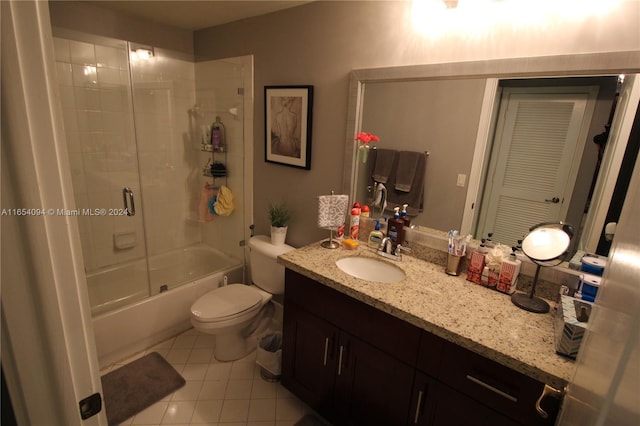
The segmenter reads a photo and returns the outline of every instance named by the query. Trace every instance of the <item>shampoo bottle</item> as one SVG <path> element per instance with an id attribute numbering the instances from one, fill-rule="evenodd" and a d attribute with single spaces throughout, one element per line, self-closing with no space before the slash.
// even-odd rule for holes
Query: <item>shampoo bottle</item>
<path id="1" fill-rule="evenodd" d="M 374 248 L 378 248 L 380 245 L 384 237 L 384 235 L 380 230 L 380 221 L 376 219 L 375 222 L 376 222 L 374 230 L 370 232 L 368 240 L 368 246 Z"/>
<path id="2" fill-rule="evenodd" d="M 221 121 L 220 122 L 220 117 L 216 117 L 216 121 L 212 124 L 211 133 L 211 143 L 214 151 L 223 152 L 225 143 L 225 128 Z"/>
<path id="3" fill-rule="evenodd" d="M 403 241 L 404 233 L 404 223 L 402 219 L 400 219 L 400 207 L 394 207 L 394 217 L 388 220 L 388 225 L 387 235 L 397 244 L 401 244 L 404 240 Z"/>

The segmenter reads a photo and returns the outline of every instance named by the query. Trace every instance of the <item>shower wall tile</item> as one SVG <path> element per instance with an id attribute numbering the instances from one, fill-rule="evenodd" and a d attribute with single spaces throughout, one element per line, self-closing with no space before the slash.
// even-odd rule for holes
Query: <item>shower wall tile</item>
<path id="1" fill-rule="evenodd" d="M 95 111 L 100 111 L 101 109 L 100 91 L 96 88 L 88 87 L 74 87 L 75 104 L 78 109 L 90 110 Z"/>
<path id="2" fill-rule="evenodd" d="M 101 109 L 104 111 L 115 112 L 124 112 L 131 115 L 131 110 L 129 106 L 128 94 L 125 87 L 120 86 L 118 87 L 102 87 L 99 92 L 100 94 Z"/>
<path id="3" fill-rule="evenodd" d="M 78 127 L 78 131 L 82 133 L 98 132 L 102 132 L 104 130 L 103 115 L 102 111 L 86 110 L 82 110 L 78 109 L 76 114 L 77 118 Z"/>
<path id="4" fill-rule="evenodd" d="M 70 50 L 71 62 L 75 64 L 80 64 L 95 65 L 96 59 L 95 53 L 95 49 L 93 44 L 71 40 L 69 43 Z"/>
<path id="5" fill-rule="evenodd" d="M 100 87 L 116 87 L 128 84 L 128 77 L 127 72 L 118 68 L 114 68 L 98 67 L 97 70 L 97 77 Z"/>
<path id="6" fill-rule="evenodd" d="M 63 112 L 76 206 L 80 208 L 100 209 L 123 208 L 122 189 L 125 185 L 134 188 L 137 204 L 137 213 L 136 217 L 94 216 L 79 216 L 80 231 L 86 270 L 90 271 L 125 261 L 142 258 L 145 254 L 142 218 L 143 207 L 140 196 L 132 113 L 127 64 L 127 53 L 124 43 L 121 48 L 59 39 L 54 40 L 57 62 L 56 67 L 63 105 Z M 133 249 L 115 249 L 113 236 L 118 232 L 135 232 L 138 243 Z"/>
<path id="7" fill-rule="evenodd" d="M 75 89 L 71 86 L 63 86 L 59 88 L 60 94 L 61 102 L 63 109 L 73 109 L 76 107 L 75 96 Z"/>
<path id="8" fill-rule="evenodd" d="M 195 64 L 164 55 L 161 50 L 149 61 L 131 60 L 131 84 L 128 68 L 128 52 L 123 48 L 72 41 L 57 38 L 54 42 L 64 113 L 65 125 L 76 203 L 79 208 L 119 208 L 123 207 L 122 188 L 129 185 L 134 191 L 137 211 L 134 217 L 78 217 L 86 269 L 90 271 L 118 263 L 143 258 L 147 252 L 151 255 L 198 243 L 202 240 L 202 230 L 197 218 L 200 189 L 205 180 L 200 176 L 207 157 L 201 157 L 199 125 L 190 113 L 195 103 Z M 114 233 L 134 231 L 138 244 L 131 249 L 117 250 L 114 245 Z"/>
<path id="9" fill-rule="evenodd" d="M 106 46 L 96 45 L 95 50 L 96 62 L 99 67 L 107 67 L 118 68 L 127 71 L 127 51 L 121 48 Z"/>
<path id="10" fill-rule="evenodd" d="M 194 157 L 185 153 L 190 147 L 184 141 L 184 134 L 189 134 L 189 121 L 188 110 L 195 102 L 193 95 L 195 86 L 194 79 L 194 64 L 165 56 L 161 50 L 156 50 L 156 56 L 148 61 L 132 60 L 132 74 L 136 124 L 136 134 L 145 206 L 151 213 L 145 216 L 147 228 L 161 231 L 147 234 L 149 255 L 153 255 L 200 242 L 201 238 L 198 225 L 194 225 L 189 203 L 191 198 L 187 188 L 194 179 L 190 178 L 199 167 Z M 178 99 L 187 99 L 179 104 Z"/>
<path id="11" fill-rule="evenodd" d="M 59 85 L 64 86 L 73 86 L 73 78 L 72 67 L 70 63 L 56 62 L 56 73 Z"/>
<path id="12" fill-rule="evenodd" d="M 95 65 L 86 65 L 72 64 L 73 82 L 74 86 L 83 87 L 97 87 L 97 70 Z"/>
<path id="13" fill-rule="evenodd" d="M 54 45 L 54 50 L 55 60 L 57 61 L 69 63 L 71 62 L 70 50 L 69 45 L 69 41 L 65 39 L 54 37 L 53 41 Z"/>

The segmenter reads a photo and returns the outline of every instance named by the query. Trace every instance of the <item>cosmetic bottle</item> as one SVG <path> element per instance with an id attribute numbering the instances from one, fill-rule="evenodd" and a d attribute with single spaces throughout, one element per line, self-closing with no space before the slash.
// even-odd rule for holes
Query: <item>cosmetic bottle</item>
<path id="1" fill-rule="evenodd" d="M 350 224 L 350 238 L 354 240 L 358 240 L 359 231 L 359 227 L 360 209 L 355 207 L 351 209 Z"/>
<path id="2" fill-rule="evenodd" d="M 411 220 L 409 216 L 408 217 L 407 210 L 408 204 L 403 204 L 403 208 L 401 213 L 400 216 L 404 223 L 404 227 L 408 228 L 409 226 L 410 228 Z"/>
<path id="3" fill-rule="evenodd" d="M 395 244 L 401 244 L 404 240 L 404 221 L 400 217 L 400 207 L 394 207 L 394 217 L 388 220 L 388 227 L 387 234 Z"/>
<path id="4" fill-rule="evenodd" d="M 378 248 L 380 245 L 384 237 L 384 235 L 380 230 L 380 222 L 377 218 L 375 221 L 376 222 L 374 230 L 370 232 L 368 239 L 368 246 L 374 248 Z"/>
<path id="5" fill-rule="evenodd" d="M 226 149 L 224 147 L 225 143 L 225 128 L 221 121 L 220 122 L 220 117 L 216 117 L 216 121 L 212 124 L 211 129 L 211 143 L 214 151 L 222 152 Z"/>

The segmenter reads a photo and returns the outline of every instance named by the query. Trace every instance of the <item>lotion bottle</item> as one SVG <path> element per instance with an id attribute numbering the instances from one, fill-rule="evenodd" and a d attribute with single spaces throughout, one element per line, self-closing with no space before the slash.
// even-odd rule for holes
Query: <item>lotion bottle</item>
<path id="1" fill-rule="evenodd" d="M 380 222 L 377 218 L 375 221 L 376 222 L 374 230 L 370 232 L 368 239 L 368 246 L 374 248 L 378 248 L 380 245 L 384 237 L 384 235 L 380 230 Z"/>

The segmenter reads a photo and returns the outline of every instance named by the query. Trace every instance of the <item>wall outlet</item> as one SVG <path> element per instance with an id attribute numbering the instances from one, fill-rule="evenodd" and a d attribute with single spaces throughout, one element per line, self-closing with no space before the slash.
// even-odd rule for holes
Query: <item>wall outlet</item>
<path id="1" fill-rule="evenodd" d="M 464 187 L 466 182 L 466 175 L 464 174 L 458 174 L 457 179 L 457 186 L 460 187 Z"/>

